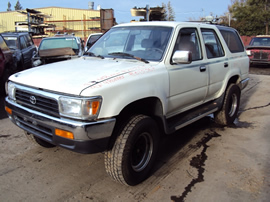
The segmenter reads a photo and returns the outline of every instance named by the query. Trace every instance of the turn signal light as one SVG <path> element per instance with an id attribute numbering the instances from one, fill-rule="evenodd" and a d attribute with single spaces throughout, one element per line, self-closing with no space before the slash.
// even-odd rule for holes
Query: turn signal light
<path id="1" fill-rule="evenodd" d="M 92 104 L 92 114 L 95 115 L 97 114 L 100 104 L 100 102 L 98 101 L 93 101 Z"/>
<path id="2" fill-rule="evenodd" d="M 72 132 L 67 131 L 59 129 L 55 129 L 55 135 L 69 139 L 74 139 L 74 136 Z"/>
<path id="3" fill-rule="evenodd" d="M 12 115 L 12 109 L 8 108 L 9 107 L 5 106 L 5 109 L 8 114 Z"/>

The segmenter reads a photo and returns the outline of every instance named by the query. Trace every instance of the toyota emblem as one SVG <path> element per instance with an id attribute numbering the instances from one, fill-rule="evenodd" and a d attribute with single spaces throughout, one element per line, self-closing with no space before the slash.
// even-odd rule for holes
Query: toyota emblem
<path id="1" fill-rule="evenodd" d="M 34 96 L 30 96 L 30 103 L 34 105 L 36 104 L 36 97 Z"/>

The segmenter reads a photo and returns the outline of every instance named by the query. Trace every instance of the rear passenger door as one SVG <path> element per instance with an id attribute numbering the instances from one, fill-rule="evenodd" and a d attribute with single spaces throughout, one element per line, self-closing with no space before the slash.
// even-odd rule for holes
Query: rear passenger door
<path id="1" fill-rule="evenodd" d="M 35 51 L 35 49 L 36 49 L 32 40 L 30 36 L 24 35 L 25 36 L 20 36 L 21 51 L 23 56 L 24 62 L 24 68 L 29 67 L 31 67 L 31 60 L 33 55 L 33 51 Z"/>
<path id="2" fill-rule="evenodd" d="M 201 28 L 201 32 L 203 37 L 204 55 L 205 61 L 207 61 L 206 66 L 209 71 L 209 84 L 207 96 L 206 95 L 205 101 L 211 100 L 216 98 L 220 96 L 221 89 L 224 82 L 223 82 L 227 72 L 228 72 L 229 65 L 228 61 L 225 56 L 225 52 L 223 47 L 215 30 L 214 29 L 206 28 Z"/>

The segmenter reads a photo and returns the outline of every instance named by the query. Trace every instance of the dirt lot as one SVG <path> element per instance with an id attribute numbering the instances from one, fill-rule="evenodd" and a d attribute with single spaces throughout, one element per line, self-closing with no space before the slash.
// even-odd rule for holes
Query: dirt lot
<path id="1" fill-rule="evenodd" d="M 270 76 L 251 74 L 251 81 L 242 94 L 241 105 L 238 119 L 232 127 L 220 127 L 213 122 L 211 117 L 207 117 L 185 128 L 170 136 L 163 139 L 159 156 L 151 177 L 143 183 L 134 187 L 127 187 L 116 183 L 107 176 L 104 167 L 103 154 L 86 155 L 74 153 L 60 148 L 44 149 L 32 143 L 23 135 L 22 130 L 13 125 L 6 116 L 3 107 L 3 97 L 0 102 L 0 201 L 134 201 L 232 201 L 269 201 L 270 195 L 270 90 Z"/>

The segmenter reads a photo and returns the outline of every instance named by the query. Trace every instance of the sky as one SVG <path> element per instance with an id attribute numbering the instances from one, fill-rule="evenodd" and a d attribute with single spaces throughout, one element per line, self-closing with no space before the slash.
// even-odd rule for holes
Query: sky
<path id="1" fill-rule="evenodd" d="M 231 5 L 231 0 L 170 0 L 170 1 L 175 13 L 175 20 L 178 21 L 198 20 L 200 17 L 207 16 L 211 15 L 216 16 L 224 15 L 228 10 L 228 6 Z M 130 22 L 132 20 L 137 20 L 141 17 L 135 17 L 131 16 L 130 9 L 134 7 L 144 7 L 148 5 L 152 7 L 162 6 L 162 3 L 168 4 L 168 0 L 138 0 L 134 1 L 130 0 L 93 0 L 95 10 L 99 4 L 103 9 L 113 9 L 117 24 L 118 23 Z M 23 8 L 24 9 L 29 8 L 31 9 L 54 6 L 61 7 L 71 8 L 88 9 L 88 3 L 91 0 L 18 0 Z M 11 9 L 14 10 L 17 0 L 0 0 L 0 12 L 6 11 L 8 6 L 7 7 L 9 1 L 11 4 Z"/>

